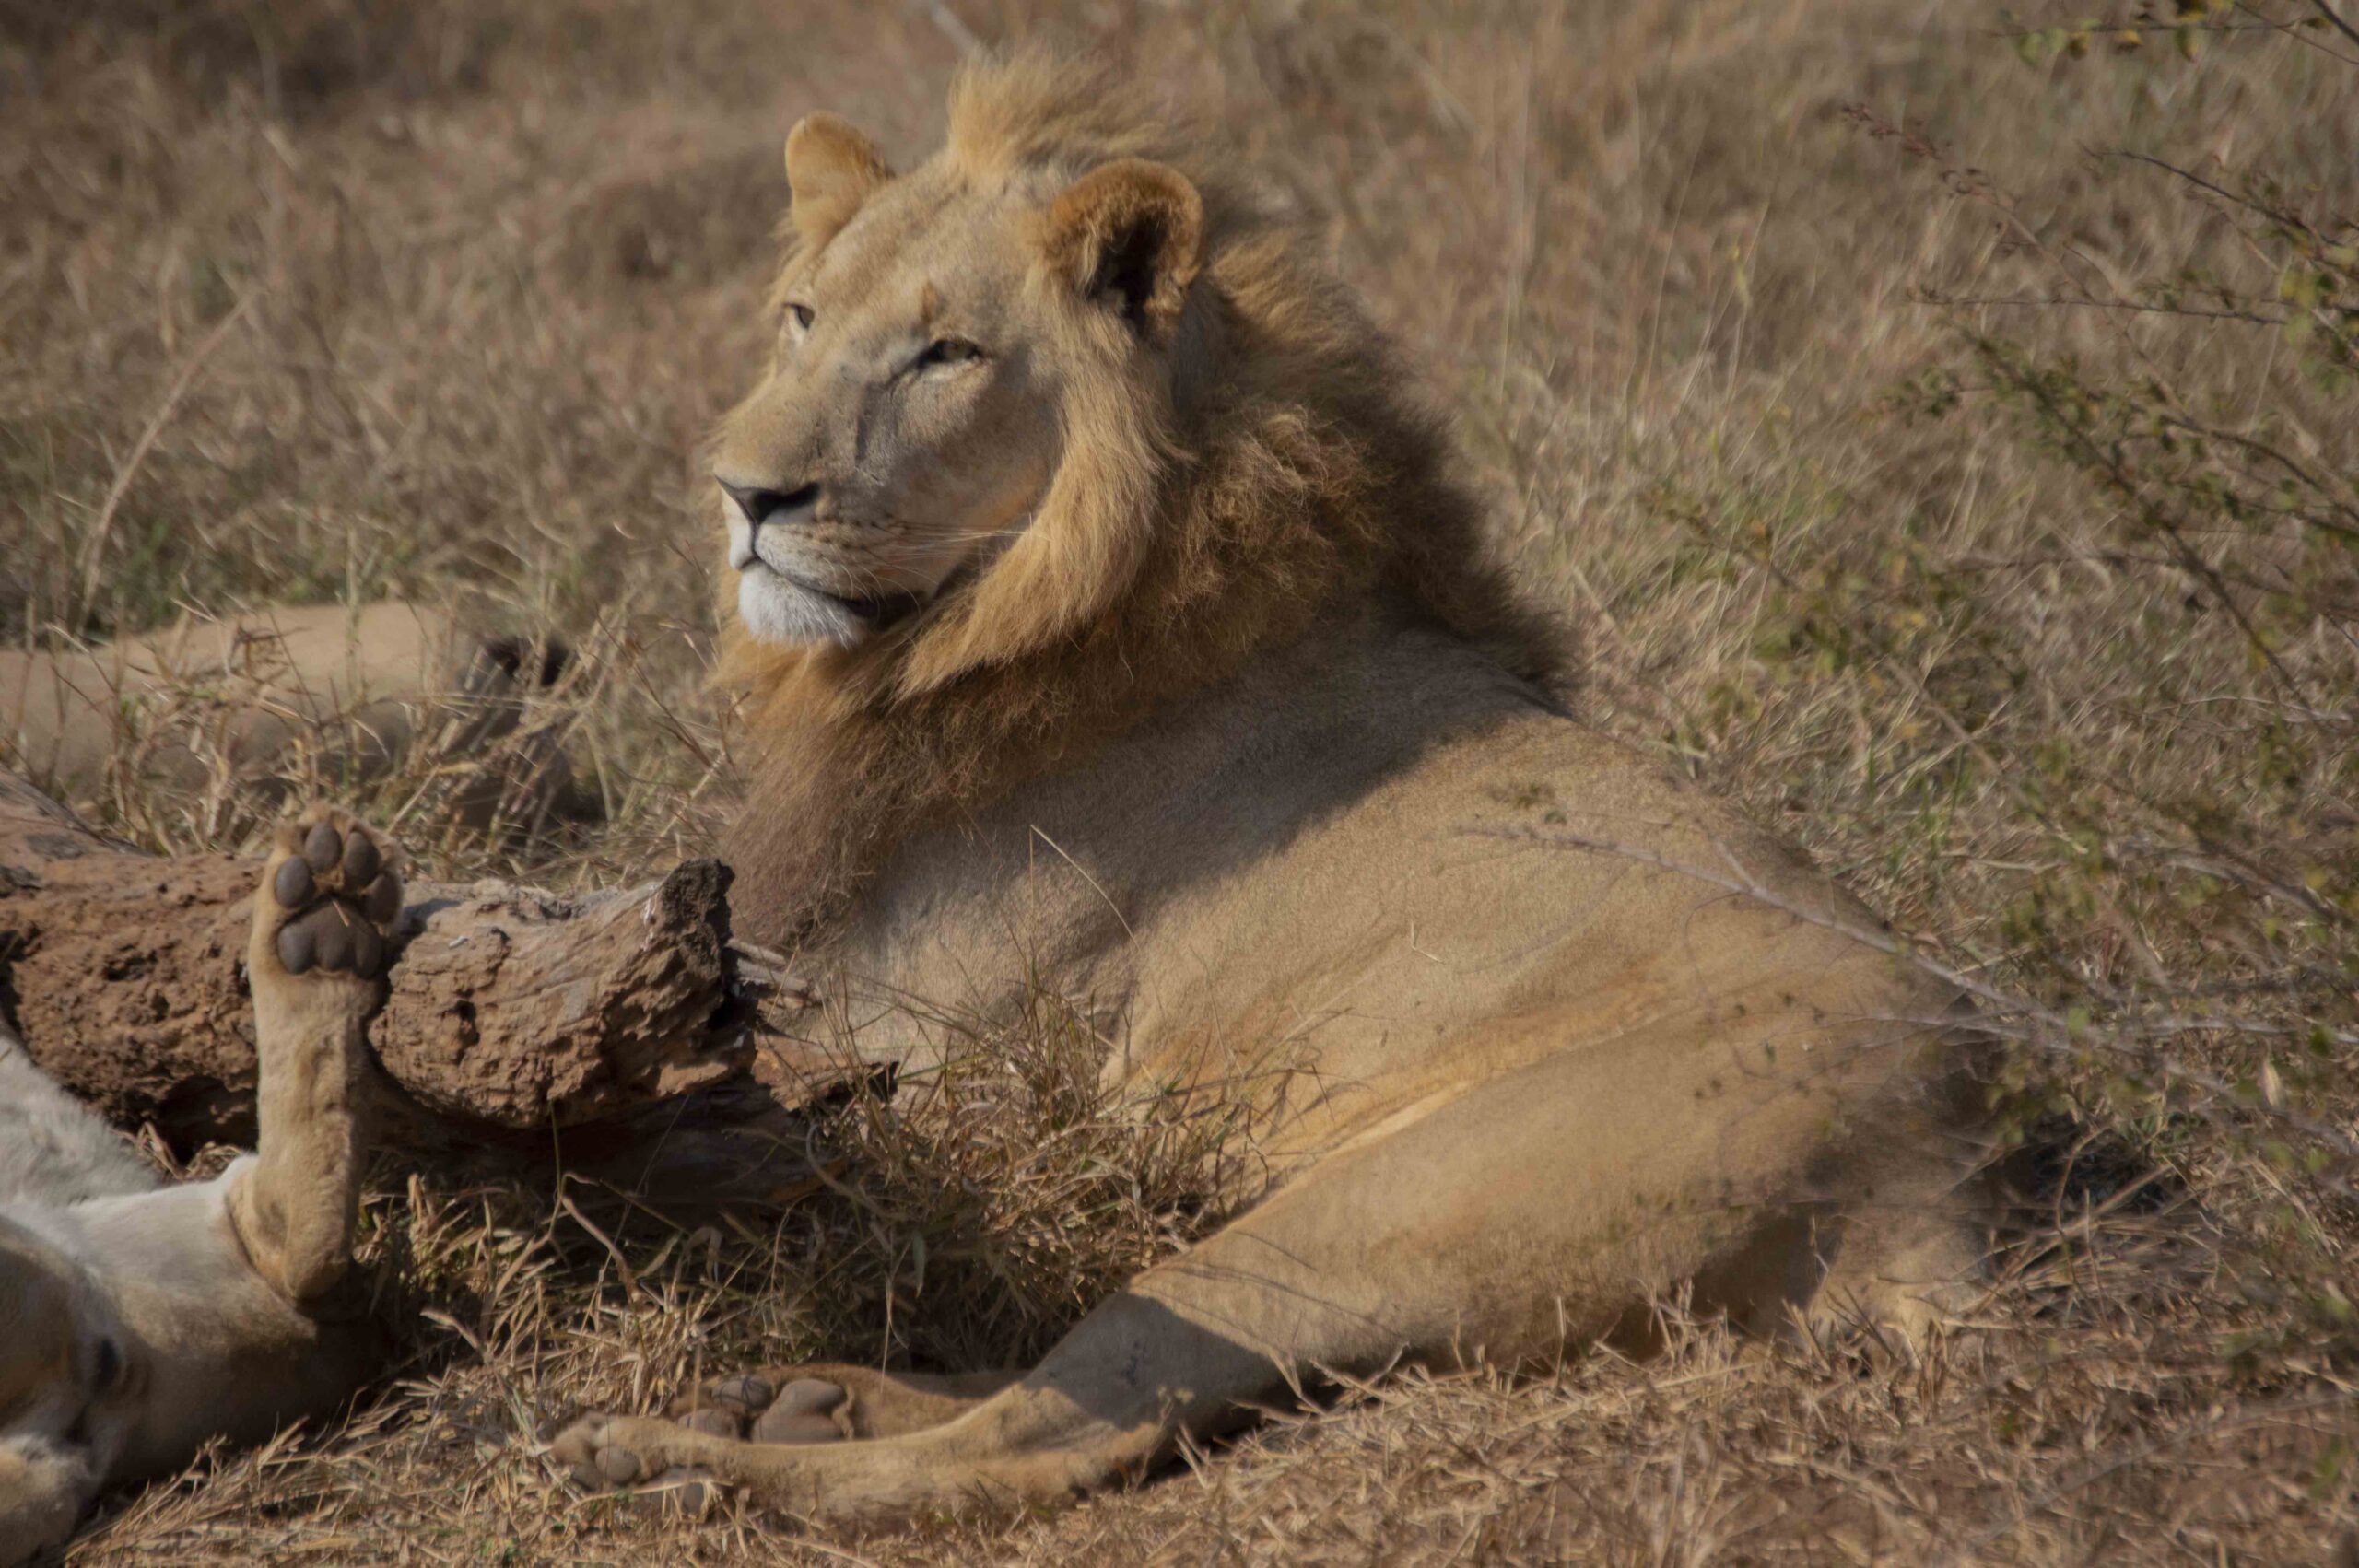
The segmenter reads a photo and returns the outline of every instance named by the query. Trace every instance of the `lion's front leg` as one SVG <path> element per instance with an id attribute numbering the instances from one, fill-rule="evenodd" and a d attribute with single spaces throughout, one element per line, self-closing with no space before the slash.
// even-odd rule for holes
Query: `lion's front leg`
<path id="1" fill-rule="evenodd" d="M 702 1512 L 711 1484 L 732 1488 L 758 1509 L 830 1525 L 896 1519 L 926 1504 L 1015 1499 L 1021 1491 L 995 1483 L 974 1464 L 911 1440 L 805 1445 L 768 1444 L 722 1436 L 662 1419 L 593 1414 L 577 1421 L 552 1440 L 548 1451 L 576 1484 L 588 1492 L 623 1491 L 637 1500 L 670 1498 L 689 1513 Z"/>
<path id="2" fill-rule="evenodd" d="M 948 1423 L 1020 1380 L 1020 1370 L 945 1375 L 890 1372 L 838 1363 L 816 1363 L 777 1367 L 713 1378 L 676 1399 L 663 1412 L 668 1418 L 710 1433 L 776 1444 L 870 1440 L 903 1436 Z"/>
<path id="3" fill-rule="evenodd" d="M 1022 1375 L 1015 1371 L 943 1375 L 892 1374 L 839 1363 L 809 1363 L 713 1379 L 674 1401 L 663 1419 L 590 1415 L 575 1422 L 551 1441 L 550 1453 L 584 1491 L 625 1490 L 635 1505 L 700 1516 L 722 1487 L 741 1492 L 757 1507 L 827 1521 L 877 1521 L 922 1506 L 1013 1499 L 1055 1500 L 1073 1491 L 1064 1468 L 1053 1465 L 1045 1490 L 1030 1485 L 1036 1467 L 1021 1466 L 1003 1477 L 1003 1444 L 992 1437 L 914 1448 L 902 1441 L 932 1433 L 992 1405 Z"/>

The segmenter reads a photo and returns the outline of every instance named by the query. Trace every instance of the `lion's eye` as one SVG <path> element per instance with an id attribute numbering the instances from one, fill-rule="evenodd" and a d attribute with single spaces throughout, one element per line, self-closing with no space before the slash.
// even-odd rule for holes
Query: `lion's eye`
<path id="1" fill-rule="evenodd" d="M 788 313 L 793 326 L 798 334 L 808 331 L 814 322 L 816 313 L 812 308 L 806 304 L 795 302 L 788 305 Z"/>
<path id="2" fill-rule="evenodd" d="M 921 369 L 966 363 L 981 357 L 982 350 L 970 341 L 955 338 L 942 338 L 930 343 L 915 359 L 915 368 Z"/>

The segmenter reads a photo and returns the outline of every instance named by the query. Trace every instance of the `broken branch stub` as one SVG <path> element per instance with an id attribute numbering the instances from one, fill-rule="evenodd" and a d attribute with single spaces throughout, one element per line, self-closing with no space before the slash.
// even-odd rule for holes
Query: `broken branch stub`
<path id="1" fill-rule="evenodd" d="M 417 923 L 390 973 L 388 1002 L 370 1024 L 370 1039 L 388 1074 L 428 1107 L 520 1129 L 579 1123 L 717 1082 L 744 1067 L 749 1052 L 712 1030 L 731 993 L 726 935 L 728 871 L 715 860 L 687 862 L 652 885 L 575 899 L 496 882 L 459 890 L 436 890 L 407 911 Z"/>

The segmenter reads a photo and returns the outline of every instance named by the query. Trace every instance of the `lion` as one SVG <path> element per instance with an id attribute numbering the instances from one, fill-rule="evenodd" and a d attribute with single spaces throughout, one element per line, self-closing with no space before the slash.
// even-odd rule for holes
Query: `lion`
<path id="1" fill-rule="evenodd" d="M 1003 1019 L 1040 987 L 1073 1000 L 1105 1038 L 1107 1087 L 1143 1104 L 1242 1102 L 1253 1131 L 1217 1231 L 1133 1278 L 1029 1369 L 926 1375 L 822 1363 L 710 1380 L 657 1418 L 591 1413 L 555 1434 L 552 1457 L 581 1486 L 669 1491 L 701 1507 L 716 1488 L 815 1522 L 875 1525 L 974 1503 L 1038 1506 L 1082 1495 L 1332 1379 L 1415 1363 L 1528 1367 L 1605 1340 L 1643 1349 L 1668 1304 L 1767 1333 L 1855 1322 L 1919 1337 L 1962 1307 L 1981 1259 L 1973 1024 L 1951 988 L 1917 973 L 1862 906 L 1739 812 L 1578 718 L 1562 636 L 1518 596 L 1402 363 L 1309 241 L 1209 135 L 1099 65 L 1026 52 L 971 64 L 955 81 L 942 150 L 904 174 L 845 121 L 814 113 L 785 142 L 791 207 L 771 367 L 711 445 L 734 676 L 762 753 L 727 839 L 741 930 L 778 948 L 856 1030 L 852 1048 L 921 1077 L 938 1047 L 913 1000 Z"/>
<path id="2" fill-rule="evenodd" d="M 259 1149 L 211 1180 L 168 1186 L 93 1114 L 68 1097 L 0 1029 L 0 1568 L 10 1568 L 68 1539 L 94 1497 L 111 1484 L 180 1469 L 212 1437 L 256 1441 L 288 1421 L 331 1410 L 385 1364 L 390 1345 L 347 1288 L 364 1137 L 358 1117 L 369 1063 L 364 1028 L 382 995 L 381 977 L 404 896 L 397 854 L 390 843 L 341 811 L 316 806 L 281 827 L 254 898 L 248 954 L 259 1059 Z"/>
<path id="3" fill-rule="evenodd" d="M 0 761 L 47 790 L 67 795 L 86 791 L 121 766 L 151 802 L 202 796 L 225 785 L 248 793 L 265 812 L 293 803 L 307 771 L 362 783 L 392 772 L 421 744 L 446 759 L 491 759 L 462 779 L 449 808 L 453 820 L 478 830 L 531 831 L 549 822 L 594 820 L 599 803 L 580 788 L 554 736 L 517 732 L 529 697 L 558 680 L 571 655 L 561 643 L 485 634 L 481 609 L 393 600 L 360 605 L 267 606 L 243 614 L 189 618 L 152 633 L 85 648 L 0 650 Z"/>

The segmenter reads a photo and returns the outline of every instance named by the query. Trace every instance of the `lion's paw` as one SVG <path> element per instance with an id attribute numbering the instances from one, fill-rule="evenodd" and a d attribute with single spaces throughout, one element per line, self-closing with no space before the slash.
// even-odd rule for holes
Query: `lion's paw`
<path id="1" fill-rule="evenodd" d="M 696 1464 L 675 1464 L 666 1457 L 666 1422 L 641 1419 L 593 1415 L 576 1420 L 548 1441 L 547 1452 L 576 1488 L 593 1494 L 622 1492 L 630 1510 L 670 1517 L 702 1517 L 726 1492 L 712 1472 Z"/>
<path id="2" fill-rule="evenodd" d="M 316 804 L 280 827 L 254 903 L 255 939 L 250 956 L 257 985 L 315 974 L 372 982 L 385 971 L 404 904 L 398 849 L 387 839 L 341 809 Z"/>
<path id="3" fill-rule="evenodd" d="M 792 1370 L 734 1375 L 710 1380 L 673 1405 L 670 1414 L 684 1425 L 716 1435 L 776 1445 L 807 1445 L 842 1441 L 852 1436 L 847 1389 L 839 1383 L 824 1377 L 798 1375 Z"/>

